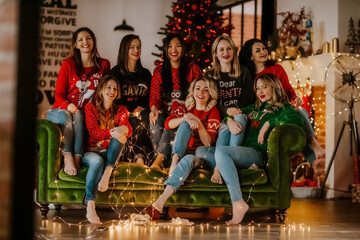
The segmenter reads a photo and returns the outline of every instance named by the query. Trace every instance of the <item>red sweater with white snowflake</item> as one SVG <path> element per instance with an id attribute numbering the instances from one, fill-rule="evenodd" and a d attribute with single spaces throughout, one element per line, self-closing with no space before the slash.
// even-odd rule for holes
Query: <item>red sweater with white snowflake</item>
<path id="1" fill-rule="evenodd" d="M 282 86 L 284 89 L 290 101 L 291 101 L 298 97 L 297 96 L 289 81 L 288 77 L 285 71 L 281 65 L 277 64 L 274 65 L 269 67 L 265 67 L 264 70 L 259 73 L 256 74 L 256 77 L 265 73 L 269 73 L 273 74 L 277 76 L 281 82 Z"/>
<path id="2" fill-rule="evenodd" d="M 107 148 L 108 144 L 106 145 L 103 144 L 104 140 L 108 140 L 111 138 L 110 131 L 112 129 L 105 129 L 100 126 L 100 118 L 97 110 L 95 106 L 92 102 L 88 102 L 85 108 L 85 119 L 87 128 L 89 133 L 88 146 L 90 147 L 101 146 Z M 130 137 L 132 133 L 132 127 L 129 122 L 129 112 L 125 106 L 119 106 L 118 108 L 117 115 L 115 119 L 115 124 L 119 126 L 127 126 L 129 130 L 127 137 Z"/>
<path id="3" fill-rule="evenodd" d="M 166 119 L 165 126 L 166 129 L 171 129 L 168 124 L 170 120 L 184 116 L 185 113 L 191 113 L 198 117 L 207 131 L 211 137 L 211 146 L 216 142 L 217 132 L 220 125 L 220 113 L 218 109 L 214 106 L 208 111 L 198 110 L 194 107 L 189 112 L 186 108 L 184 104 L 182 104 Z M 203 145 L 197 130 L 193 131 L 188 145 L 188 149 L 194 150 L 198 147 Z"/>
<path id="4" fill-rule="evenodd" d="M 96 89 L 102 76 L 108 74 L 110 70 L 110 63 L 108 60 L 100 58 L 99 60 L 101 69 L 95 73 L 93 71 L 93 67 L 85 67 L 82 75 L 77 77 L 76 71 L 75 62 L 73 58 L 68 58 L 63 61 L 60 69 L 57 80 L 55 92 L 55 102 L 53 108 L 67 109 L 68 105 L 72 103 L 80 109 L 84 109 L 86 105 L 90 100 L 95 92 Z"/>
<path id="5" fill-rule="evenodd" d="M 161 109 L 166 112 L 168 111 L 168 103 L 163 100 L 161 96 L 162 88 L 161 86 L 162 82 L 162 66 L 157 66 L 154 70 L 151 82 L 150 97 L 150 101 L 149 105 L 150 109 L 154 104 L 159 110 Z M 192 63 L 189 63 L 187 79 L 190 84 L 193 80 L 200 78 L 199 77 L 203 75 L 202 74 L 200 67 L 194 63 L 190 62 Z M 174 90 L 178 90 L 180 89 L 179 80 L 179 69 L 177 68 L 171 68 L 173 87 Z"/>

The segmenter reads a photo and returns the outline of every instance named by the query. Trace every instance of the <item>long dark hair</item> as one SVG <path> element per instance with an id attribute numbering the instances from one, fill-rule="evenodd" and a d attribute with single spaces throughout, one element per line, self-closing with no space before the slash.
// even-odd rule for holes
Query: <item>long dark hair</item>
<path id="1" fill-rule="evenodd" d="M 179 72 L 178 70 L 179 76 L 179 82 L 181 94 L 180 100 L 184 100 L 186 97 L 188 88 L 190 84 L 187 79 L 188 73 L 188 62 L 185 56 L 185 44 L 183 39 L 179 34 L 171 33 L 167 35 L 164 41 L 163 56 L 164 59 L 162 67 L 162 95 L 165 101 L 170 101 L 171 97 L 171 93 L 173 90 L 173 84 L 170 59 L 168 55 L 168 50 L 171 40 L 175 38 L 179 40 L 182 47 L 182 52 L 180 61 Z"/>
<path id="2" fill-rule="evenodd" d="M 97 43 L 95 35 L 92 30 L 91 30 L 87 27 L 82 27 L 78 29 L 74 32 L 74 33 L 71 40 L 71 46 L 70 51 L 68 57 L 73 58 L 75 62 L 76 72 L 80 79 L 84 69 L 81 57 L 81 53 L 79 49 L 76 48 L 76 44 L 78 35 L 80 32 L 85 31 L 89 33 L 93 41 L 93 47 L 92 51 L 91 58 L 94 63 L 93 72 L 97 72 L 101 69 L 99 60 L 100 56 L 97 49 Z"/>
<path id="3" fill-rule="evenodd" d="M 258 42 L 263 44 L 268 51 L 267 45 L 261 40 L 256 38 L 253 38 L 249 40 L 245 42 L 245 43 L 241 48 L 239 55 L 239 56 L 240 65 L 246 66 L 250 71 L 253 80 L 254 78 L 255 80 L 256 72 L 256 68 L 255 64 L 253 60 L 251 60 L 252 54 L 252 48 L 254 44 Z M 269 60 L 268 59 L 265 63 L 265 67 L 269 67 L 275 65 L 275 61 Z"/>
<path id="4" fill-rule="evenodd" d="M 128 67 L 128 61 L 129 49 L 132 41 L 136 39 L 138 39 L 141 45 L 141 41 L 138 35 L 130 34 L 128 34 L 122 38 L 119 48 L 118 56 L 117 61 L 117 66 L 119 67 L 121 74 L 126 76 L 130 74 Z M 136 61 L 135 72 L 137 72 L 143 69 L 140 59 L 140 58 Z"/>

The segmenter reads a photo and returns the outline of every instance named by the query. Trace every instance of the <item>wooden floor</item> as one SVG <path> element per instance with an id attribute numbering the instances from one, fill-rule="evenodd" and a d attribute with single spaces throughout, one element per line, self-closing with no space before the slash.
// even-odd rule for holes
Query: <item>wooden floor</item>
<path id="1" fill-rule="evenodd" d="M 130 208 L 118 209 L 120 212 L 109 209 L 101 209 L 97 210 L 103 224 L 99 226 L 90 224 L 86 221 L 84 208 L 75 210 L 73 206 L 64 207 L 59 213 L 51 209 L 47 220 L 42 220 L 38 206 L 36 210 L 36 216 L 34 232 L 34 239 L 138 239 L 145 240 L 200 239 L 303 239 L 360 239 L 360 203 L 351 203 L 351 199 L 330 200 L 292 199 L 291 207 L 287 212 L 287 218 L 284 224 L 280 224 L 269 210 L 257 209 L 250 209 L 240 226 L 228 226 L 223 222 L 231 217 L 228 213 L 229 209 L 216 209 L 188 212 L 178 212 L 171 208 L 170 217 L 180 217 L 194 222 L 193 226 L 171 226 L 168 221 L 155 219 L 145 226 L 131 225 L 125 225 L 125 218 L 131 213 L 141 209 Z M 159 223 L 166 224 L 159 227 Z M 120 214 L 121 219 L 117 218 Z"/>

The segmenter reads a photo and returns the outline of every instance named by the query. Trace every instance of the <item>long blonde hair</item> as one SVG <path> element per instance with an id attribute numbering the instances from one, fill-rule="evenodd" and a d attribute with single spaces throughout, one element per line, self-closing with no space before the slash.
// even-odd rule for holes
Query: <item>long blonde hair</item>
<path id="1" fill-rule="evenodd" d="M 236 79 L 239 78 L 241 73 L 239 60 L 237 56 L 237 48 L 233 40 L 228 36 L 224 35 L 219 35 L 215 40 L 212 45 L 212 49 L 211 52 L 212 56 L 213 64 L 212 68 L 205 74 L 210 77 L 211 77 L 216 80 L 220 79 L 221 66 L 219 60 L 216 55 L 218 46 L 220 42 L 220 41 L 225 40 L 229 42 L 233 50 L 234 54 L 233 58 L 231 62 L 231 69 L 229 73 L 229 76 Z"/>
<path id="2" fill-rule="evenodd" d="M 121 97 L 121 93 L 120 84 L 112 75 L 106 75 L 104 76 L 103 76 L 97 88 L 94 96 L 94 100 L 95 106 L 99 115 L 100 121 L 100 126 L 104 126 L 113 127 L 115 126 L 115 120 L 117 112 L 116 111 L 116 106 L 115 101 Z M 117 95 L 113 102 L 113 103 L 110 109 L 109 108 L 109 113 L 110 113 L 108 117 L 106 117 L 106 110 L 104 106 L 104 98 L 102 93 L 107 84 L 107 83 L 112 80 L 117 83 Z"/>
<path id="3" fill-rule="evenodd" d="M 210 110 L 211 108 L 217 104 L 218 94 L 219 96 L 217 84 L 214 80 L 203 76 L 198 79 L 193 81 L 190 85 L 188 92 L 188 94 L 185 101 L 185 105 L 187 109 L 189 111 L 196 106 L 196 102 L 194 96 L 194 89 L 197 82 L 201 81 L 205 81 L 210 93 L 210 97 L 205 108 L 206 112 Z"/>
<path id="4" fill-rule="evenodd" d="M 266 108 L 269 110 L 273 110 L 275 111 L 279 109 L 277 108 L 284 108 L 284 103 L 288 103 L 289 101 L 287 96 L 282 86 L 281 82 L 277 76 L 273 74 L 269 73 L 264 73 L 256 78 L 254 82 L 254 90 L 256 93 L 256 85 L 259 80 L 261 80 L 264 85 L 273 87 L 272 88 L 272 100 L 271 98 L 272 103 Z M 260 97 L 256 96 L 255 108 L 260 108 L 263 104 L 263 103 L 259 98 Z"/>

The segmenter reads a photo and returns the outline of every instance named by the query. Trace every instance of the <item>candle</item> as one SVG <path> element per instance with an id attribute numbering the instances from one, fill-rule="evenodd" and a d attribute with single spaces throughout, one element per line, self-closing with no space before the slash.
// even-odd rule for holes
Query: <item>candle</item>
<path id="1" fill-rule="evenodd" d="M 331 52 L 336 53 L 339 51 L 339 39 L 337 38 L 333 38 L 332 41 Z"/>

